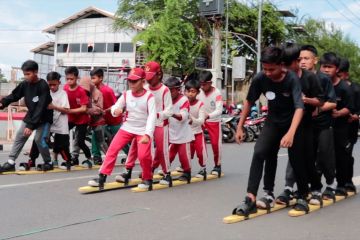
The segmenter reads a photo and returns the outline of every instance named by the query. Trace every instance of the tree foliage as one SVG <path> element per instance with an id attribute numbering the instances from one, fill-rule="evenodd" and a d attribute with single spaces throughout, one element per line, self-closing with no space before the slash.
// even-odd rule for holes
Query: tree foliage
<path id="1" fill-rule="evenodd" d="M 306 34 L 299 35 L 295 38 L 298 43 L 303 44 L 310 44 L 314 45 L 317 49 L 319 53 L 319 57 L 324 53 L 329 51 L 334 52 L 340 57 L 344 57 L 349 59 L 351 65 L 350 70 L 351 78 L 355 81 L 360 81 L 360 49 L 358 45 L 347 36 L 344 35 L 344 33 L 333 25 L 327 26 L 324 20 L 307 19 L 304 26 L 306 31 Z"/>

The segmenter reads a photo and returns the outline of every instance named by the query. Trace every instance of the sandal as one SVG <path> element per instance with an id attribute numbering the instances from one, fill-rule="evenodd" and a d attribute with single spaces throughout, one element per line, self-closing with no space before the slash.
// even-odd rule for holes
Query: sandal
<path id="1" fill-rule="evenodd" d="M 232 211 L 232 214 L 235 215 L 244 216 L 246 220 L 247 219 L 248 219 L 250 214 L 258 213 L 257 212 L 257 210 L 256 203 L 251 200 L 251 198 L 247 197 L 245 197 L 245 200 Z"/>
<path id="2" fill-rule="evenodd" d="M 309 207 L 307 201 L 303 199 L 298 199 L 296 203 L 293 208 L 294 210 L 298 211 L 302 211 L 306 213 L 307 215 L 309 212 Z"/>
<path id="3" fill-rule="evenodd" d="M 333 189 L 330 187 L 326 187 L 326 188 L 323 193 L 322 196 L 323 199 L 326 200 L 332 200 L 335 204 L 336 200 L 336 197 L 334 189 Z"/>
<path id="4" fill-rule="evenodd" d="M 288 208 L 290 204 L 290 202 L 294 197 L 293 198 L 293 194 L 290 190 L 286 189 L 276 198 L 276 203 L 283 205 L 286 205 Z"/>

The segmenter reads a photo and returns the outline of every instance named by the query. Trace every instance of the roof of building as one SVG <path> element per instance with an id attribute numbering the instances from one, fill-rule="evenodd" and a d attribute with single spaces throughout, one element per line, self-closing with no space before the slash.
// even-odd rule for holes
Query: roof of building
<path id="1" fill-rule="evenodd" d="M 37 47 L 31 50 L 31 52 L 40 54 L 45 55 L 54 56 L 54 42 L 51 42 L 51 41 L 40 45 Z"/>
<path id="2" fill-rule="evenodd" d="M 91 6 L 87 8 L 82 10 L 63 20 L 55 24 L 44 29 L 43 32 L 49 33 L 51 34 L 55 34 L 56 29 L 57 29 L 61 28 L 70 23 L 79 19 L 87 17 L 93 14 L 98 14 L 114 19 L 116 18 L 115 14 L 98 8 Z M 140 30 L 141 30 L 141 27 L 135 26 L 134 27 L 135 29 Z"/>

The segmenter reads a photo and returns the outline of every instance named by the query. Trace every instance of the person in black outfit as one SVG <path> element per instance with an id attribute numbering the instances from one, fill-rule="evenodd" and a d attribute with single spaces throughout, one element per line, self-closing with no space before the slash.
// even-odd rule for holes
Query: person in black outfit
<path id="1" fill-rule="evenodd" d="M 329 76 L 319 71 L 316 71 L 316 65 L 318 61 L 318 57 L 317 49 L 311 45 L 302 45 L 299 60 L 301 68 L 316 73 L 324 93 L 324 104 L 314 110 L 312 115 L 313 117 L 313 148 L 316 161 L 316 167 L 320 176 L 324 174 L 327 186 L 323 193 L 323 198 L 328 199 L 333 199 L 335 196 L 336 181 L 335 180 L 335 158 L 334 143 L 332 121 L 332 110 L 336 108 L 336 96 L 335 91 Z"/>
<path id="2" fill-rule="evenodd" d="M 348 149 L 351 155 L 350 164 L 349 162 L 345 188 L 346 190 L 356 192 L 356 188 L 352 180 L 353 176 L 354 159 L 353 152 L 354 145 L 356 144 L 358 137 L 359 122 L 360 108 L 360 85 L 350 80 L 349 75 L 350 62 L 345 58 L 341 58 L 339 68 L 338 75 L 341 79 L 346 81 L 352 91 L 353 97 L 353 111 L 351 111 L 348 121 L 350 123 L 349 130 L 349 137 L 350 145 Z"/>
<path id="3" fill-rule="evenodd" d="M 11 94 L 1 100 L 0 105 L 0 109 L 4 108 L 10 104 L 19 100 L 24 97 L 26 106 L 28 111 L 16 135 L 9 157 L 8 161 L 1 166 L 0 171 L 4 172 L 15 171 L 15 161 L 17 158 L 26 142 L 34 130 L 36 130 L 35 138 L 35 142 L 43 159 L 44 164 L 38 165 L 38 169 L 46 171 L 53 169 L 47 140 L 53 119 L 53 110 L 49 110 L 48 106 L 52 101 L 49 88 L 46 81 L 38 77 L 38 65 L 35 61 L 29 60 L 24 62 L 21 68 L 23 72 L 25 80 L 23 81 L 13 90 Z"/>
<path id="4" fill-rule="evenodd" d="M 310 201 L 311 204 L 319 205 L 321 200 L 321 190 L 322 186 L 320 177 L 317 173 L 315 165 L 315 156 L 313 148 L 313 135 L 312 114 L 315 109 L 323 105 L 324 99 L 324 95 L 318 78 L 315 73 L 305 70 L 300 68 L 299 61 L 301 47 L 293 43 L 286 43 L 283 48 L 283 56 L 285 67 L 289 70 L 295 72 L 299 78 L 301 84 L 302 94 L 302 98 L 305 105 L 304 115 L 301 122 L 301 125 L 303 129 L 303 141 L 302 161 L 304 161 L 306 165 L 306 176 L 311 184 L 312 198 Z M 291 166 L 290 162 L 288 162 L 286 173 L 286 184 L 284 192 L 280 194 L 276 201 L 278 203 L 287 205 L 293 197 L 293 186 L 297 178 Z M 266 172 L 274 172 L 273 177 L 275 176 L 276 166 L 274 168 L 274 164 L 266 164 L 266 168 L 272 168 Z M 273 157 L 277 157 L 275 154 Z"/>
<path id="5" fill-rule="evenodd" d="M 296 176 L 302 176 L 297 179 L 300 194 L 303 199 L 308 192 L 307 179 L 304 175 L 306 172 L 306 167 L 301 158 L 301 151 L 303 150 L 301 142 L 302 138 L 302 130 L 299 126 L 304 112 L 304 105 L 302 99 L 301 87 L 300 82 L 295 73 L 284 69 L 282 58 L 282 50 L 277 47 L 269 47 L 264 49 L 261 55 L 261 59 L 263 70 L 255 76 L 251 84 L 244 106 L 241 118 L 237 128 L 236 139 L 239 144 L 245 138 L 243 127 L 246 118 L 250 112 L 250 108 L 259 97 L 263 93 L 268 100 L 268 116 L 260 136 L 255 145 L 250 171 L 247 190 L 247 195 L 244 202 L 234 209 L 233 214 L 249 216 L 247 215 L 257 212 L 256 198 L 263 171 L 264 162 L 269 160 L 276 165 L 277 158 L 271 157 L 278 152 L 280 147 L 288 148 L 289 155 L 289 159 L 294 169 Z M 265 203 L 267 208 L 274 206 L 274 194 L 268 190 L 260 201 Z M 274 183 L 266 183 L 269 186 Z"/>
<path id="6" fill-rule="evenodd" d="M 348 171 L 351 161 L 351 154 L 349 150 L 350 143 L 349 138 L 349 124 L 348 120 L 351 112 L 353 109 L 353 99 L 350 87 L 346 82 L 340 79 L 337 74 L 338 72 L 340 61 L 336 54 L 331 52 L 328 52 L 323 55 L 320 60 L 320 71 L 330 76 L 336 93 L 337 107 L 332 112 L 334 135 L 334 142 L 337 186 L 336 193 L 338 195 L 347 195 L 345 185 L 347 181 Z"/>

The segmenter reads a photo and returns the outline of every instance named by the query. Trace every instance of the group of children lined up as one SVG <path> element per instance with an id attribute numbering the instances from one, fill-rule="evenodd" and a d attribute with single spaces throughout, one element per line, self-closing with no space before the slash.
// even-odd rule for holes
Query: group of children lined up
<path id="1" fill-rule="evenodd" d="M 234 209 L 233 213 L 244 216 L 257 212 L 257 208 L 268 209 L 273 207 L 275 203 L 288 205 L 292 199 L 296 198 L 295 210 L 309 212 L 309 204 L 321 205 L 323 199 L 335 199 L 336 195 L 346 196 L 348 192 L 355 192 L 356 188 L 352 180 L 354 159 L 352 155 L 353 147 L 356 142 L 359 125 L 360 103 L 360 89 L 359 85 L 349 80 L 349 61 L 344 58 L 339 58 L 334 52 L 326 52 L 320 59 L 320 71 L 315 70 L 318 61 L 316 48 L 311 45 L 300 46 L 293 43 L 287 43 L 282 48 L 274 47 L 269 47 L 263 50 L 261 57 L 263 71 L 254 77 L 245 101 L 236 136 L 238 142 L 243 141 L 243 125 L 251 107 L 262 93 L 268 99 L 268 116 L 261 134 L 255 145 L 250 171 L 247 190 L 247 195 L 242 203 Z M 288 148 L 289 162 L 286 171 L 286 182 L 284 191 L 275 199 L 274 186 L 277 164 L 277 155 L 280 147 Z M 257 195 L 264 168 L 264 196 L 257 200 Z M 321 180 L 323 173 L 327 186 L 323 192 Z M 297 192 L 293 189 L 296 182 Z"/>
<path id="2" fill-rule="evenodd" d="M 79 73 L 77 67 L 69 67 L 65 69 L 65 73 L 66 83 L 63 89 L 60 88 L 61 82 L 61 75 L 57 72 L 51 72 L 47 74 L 47 81 L 43 80 L 38 77 L 38 64 L 34 61 L 30 60 L 23 63 L 22 68 L 25 80 L 14 89 L 11 94 L 1 100 L 0 107 L 4 108 L 11 103 L 19 100 L 24 96 L 25 104 L 28 110 L 16 135 L 15 140 L 10 153 L 8 161 L 1 166 L 0 171 L 4 172 L 15 171 L 15 162 L 23 147 L 33 131 L 36 131 L 30 152 L 30 160 L 19 164 L 19 170 L 28 170 L 33 167 L 43 171 L 53 170 L 58 161 L 56 157 L 60 154 L 64 160 L 60 167 L 71 171 L 72 166 L 80 164 L 77 157 L 80 148 L 84 153 L 87 159 L 81 163 L 86 167 L 91 168 L 93 164 L 93 159 L 96 164 L 101 164 L 101 157 L 100 148 L 103 152 L 107 152 L 107 145 L 104 138 L 104 130 L 106 127 L 110 133 L 115 134 L 120 127 L 121 118 L 113 117 L 110 113 L 110 108 L 117 100 L 112 89 L 102 83 L 104 73 L 102 69 L 96 69 L 90 72 L 91 77 L 82 77 L 78 85 Z M 68 131 L 75 127 L 75 133 L 74 156 L 72 157 L 69 151 L 70 141 Z M 92 128 L 92 152 L 94 157 L 92 158 L 90 150 L 85 142 L 88 126 Z M 49 140 L 50 132 L 53 136 L 53 160 L 50 154 L 49 147 Z M 43 163 L 36 165 L 35 162 L 40 153 L 43 159 Z"/>
<path id="3" fill-rule="evenodd" d="M 15 171 L 15 161 L 32 132 L 36 130 L 30 153 L 30 160 L 19 165 L 19 170 L 29 170 L 32 166 L 42 171 L 52 170 L 59 154 L 64 160 L 59 167 L 71 170 L 72 166 L 79 164 L 78 156 L 80 148 L 84 153 L 86 158 L 81 164 L 91 169 L 93 163 L 101 165 L 99 178 L 89 181 L 89 185 L 102 187 L 106 180 L 106 176 L 111 174 L 120 150 L 124 150 L 128 157 L 126 163 L 126 170 L 123 174 L 116 176 L 116 180 L 123 182 L 129 180 L 136 160 L 139 159 L 142 170 L 143 187 L 152 188 L 152 175 L 155 169 L 161 166 L 163 177 L 160 184 L 172 185 L 172 179 L 170 171 L 170 164 L 178 153 L 183 173 L 180 180 L 191 181 L 191 166 L 190 161 L 196 152 L 201 169 L 196 176 L 206 178 L 206 165 L 207 155 L 203 131 L 204 126 L 208 131 L 214 154 L 215 165 L 212 173 L 221 175 L 221 125 L 222 99 L 220 91 L 212 86 L 212 72 L 205 71 L 199 74 L 199 79 L 189 79 L 185 85 L 185 97 L 182 91 L 182 81 L 175 77 L 170 77 L 162 84 L 163 72 L 160 65 L 156 62 L 148 62 L 145 66 L 145 70 L 141 68 L 132 69 L 127 79 L 130 90 L 127 91 L 117 100 L 112 89 L 102 83 L 104 74 L 102 69 L 95 69 L 90 72 L 91 77 L 82 77 L 79 82 L 79 70 L 75 67 L 69 67 L 65 69 L 66 84 L 63 89 L 60 88 L 61 82 L 61 75 L 56 72 L 49 72 L 46 81 L 38 77 L 38 64 L 30 59 L 22 65 L 25 80 L 18 85 L 9 96 L 1 99 L 0 108 L 4 108 L 10 104 L 24 97 L 28 111 L 18 131 L 8 160 L 0 167 L 0 171 L 4 172 Z M 71 156 L 69 150 L 70 140 L 68 131 L 75 127 L 74 151 Z M 92 128 L 92 144 L 91 151 L 85 143 L 88 126 Z M 53 161 L 49 153 L 49 133 L 53 134 Z M 112 134 L 112 140 L 109 146 L 105 140 L 104 128 Z M 36 165 L 35 160 L 41 154 L 44 163 Z M 157 146 L 153 157 L 152 150 L 153 143 Z M 102 163 L 101 150 L 105 155 L 105 159 Z"/>

